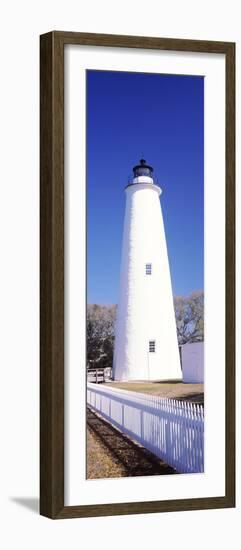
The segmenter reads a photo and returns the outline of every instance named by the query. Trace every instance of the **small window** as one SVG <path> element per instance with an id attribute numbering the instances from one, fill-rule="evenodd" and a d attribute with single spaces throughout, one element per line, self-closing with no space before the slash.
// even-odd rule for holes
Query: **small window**
<path id="1" fill-rule="evenodd" d="M 146 275 L 151 275 L 152 273 L 152 265 L 153 264 L 149 263 L 147 264 L 146 265 Z"/>
<path id="2" fill-rule="evenodd" d="M 150 340 L 149 343 L 149 352 L 151 353 L 155 353 L 156 349 L 156 344 L 155 340 Z"/>

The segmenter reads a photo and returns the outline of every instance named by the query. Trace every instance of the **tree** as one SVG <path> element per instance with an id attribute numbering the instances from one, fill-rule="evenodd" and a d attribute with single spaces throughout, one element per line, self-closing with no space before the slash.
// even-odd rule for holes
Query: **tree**
<path id="1" fill-rule="evenodd" d="M 204 293 L 201 291 L 196 291 L 186 297 L 178 296 L 174 298 L 174 303 L 176 320 L 178 340 L 179 345 L 194 342 L 199 342 L 204 340 Z"/>
<path id="2" fill-rule="evenodd" d="M 114 342 L 114 329 L 116 314 L 116 305 L 104 306 L 94 304 L 87 306 L 87 361 L 88 367 L 112 367 Z"/>

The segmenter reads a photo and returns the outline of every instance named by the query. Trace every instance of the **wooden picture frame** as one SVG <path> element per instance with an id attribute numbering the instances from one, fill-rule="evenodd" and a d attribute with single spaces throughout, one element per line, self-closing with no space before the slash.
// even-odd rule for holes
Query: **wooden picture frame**
<path id="1" fill-rule="evenodd" d="M 127 514 L 234 507 L 235 503 L 235 47 L 235 43 L 191 40 L 79 33 L 54 31 L 40 36 L 40 155 L 41 159 L 40 180 L 41 215 L 41 332 L 40 415 L 40 513 L 52 519 Z M 202 52 L 225 55 L 226 63 L 226 299 L 226 442 L 226 483 L 225 496 L 175 500 L 72 506 L 64 506 L 64 47 L 69 44 L 125 48 L 134 48 L 188 52 Z"/>

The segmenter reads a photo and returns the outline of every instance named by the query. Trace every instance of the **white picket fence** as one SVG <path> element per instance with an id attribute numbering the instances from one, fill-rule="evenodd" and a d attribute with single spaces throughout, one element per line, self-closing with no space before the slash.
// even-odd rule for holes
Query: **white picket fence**
<path id="1" fill-rule="evenodd" d="M 145 394 L 98 385 L 91 383 L 87 383 L 87 405 L 99 413 L 102 417 L 120 430 L 134 439 L 181 473 L 204 472 L 204 410 L 201 406 L 191 403 Z"/>

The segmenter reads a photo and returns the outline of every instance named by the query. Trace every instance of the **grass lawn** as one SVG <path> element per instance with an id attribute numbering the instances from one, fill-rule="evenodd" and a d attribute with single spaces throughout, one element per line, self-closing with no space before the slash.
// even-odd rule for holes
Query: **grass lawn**
<path id="1" fill-rule="evenodd" d="M 204 404 L 204 384 L 194 384 L 184 383 L 179 380 L 173 381 L 138 381 L 120 382 L 112 381 L 104 384 L 108 386 L 112 386 L 116 388 L 143 393 L 149 393 L 153 395 L 157 395 L 161 397 L 165 397 L 173 399 L 184 400 L 194 402 L 200 404 Z"/>

